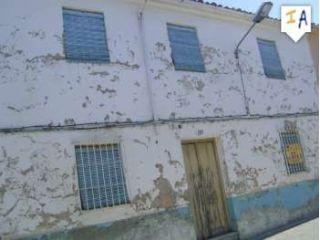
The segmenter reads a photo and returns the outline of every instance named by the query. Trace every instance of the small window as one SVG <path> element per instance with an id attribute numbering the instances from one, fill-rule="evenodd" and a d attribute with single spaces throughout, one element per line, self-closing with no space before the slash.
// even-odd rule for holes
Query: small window
<path id="1" fill-rule="evenodd" d="M 288 122 L 290 123 L 286 123 L 286 126 L 284 131 L 280 132 L 281 146 L 286 165 L 288 175 L 300 172 L 305 171 L 304 157 L 299 135 L 299 134 L 294 123 Z"/>
<path id="2" fill-rule="evenodd" d="M 265 75 L 270 78 L 283 79 L 285 79 L 285 75 L 282 67 L 278 52 L 276 46 L 275 42 L 266 40 L 258 39 L 258 43 L 261 57 L 263 65 Z"/>
<path id="3" fill-rule="evenodd" d="M 122 161 L 120 154 L 120 149 L 119 144 L 108 144 L 104 145 L 85 145 L 75 146 L 76 159 L 78 178 L 80 192 L 81 206 L 83 210 L 96 209 L 96 208 L 111 207 L 129 203 Z"/>
<path id="4" fill-rule="evenodd" d="M 99 62 L 109 62 L 109 54 L 107 44 L 104 17 L 103 13 L 97 13 L 73 10 L 67 9 L 63 9 L 63 16 L 64 38 L 64 47 L 66 58 L 70 60 L 80 61 Z"/>
<path id="5" fill-rule="evenodd" d="M 203 60 L 201 53 L 198 39 L 197 34 L 195 28 L 178 26 L 177 25 L 167 24 L 168 32 L 169 39 L 172 52 L 172 59 L 176 70 L 180 70 L 201 72 L 205 72 L 205 68 Z"/>

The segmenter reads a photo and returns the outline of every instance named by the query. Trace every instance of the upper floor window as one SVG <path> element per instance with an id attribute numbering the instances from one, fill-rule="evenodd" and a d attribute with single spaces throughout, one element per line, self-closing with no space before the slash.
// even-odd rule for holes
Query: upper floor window
<path id="1" fill-rule="evenodd" d="M 196 29 L 191 27 L 187 27 L 179 26 L 171 24 L 167 24 L 168 34 L 171 48 L 172 52 L 172 59 L 176 70 L 180 70 L 201 72 L 205 72 L 205 68 L 203 60 L 201 53 L 198 39 Z"/>
<path id="2" fill-rule="evenodd" d="M 263 65 L 265 75 L 270 78 L 283 79 L 285 79 L 285 75 L 283 70 L 277 49 L 274 41 L 265 40 L 259 39 L 257 39 L 261 57 Z"/>
<path id="3" fill-rule="evenodd" d="M 104 145 L 83 145 L 75 146 L 76 160 L 78 179 L 80 192 L 81 206 L 83 210 L 95 209 L 105 207 L 112 207 L 118 205 L 129 203 L 122 161 L 120 153 L 120 148 L 119 144 L 106 144 Z"/>
<path id="4" fill-rule="evenodd" d="M 64 41 L 64 46 L 65 54 L 67 59 L 79 61 L 102 62 L 109 62 L 109 54 L 107 45 L 105 25 L 104 21 L 104 17 L 103 13 L 97 13 L 82 11 L 67 9 L 63 8 L 63 13 Z"/>

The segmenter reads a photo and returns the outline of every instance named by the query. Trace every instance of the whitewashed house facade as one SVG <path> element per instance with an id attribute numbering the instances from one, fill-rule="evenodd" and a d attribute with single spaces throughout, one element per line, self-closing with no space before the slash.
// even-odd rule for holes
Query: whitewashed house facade
<path id="1" fill-rule="evenodd" d="M 318 82 L 306 36 L 296 43 L 280 32 L 280 21 L 268 18 L 258 24 L 243 43 L 239 56 L 243 82 L 234 55 L 235 46 L 251 24 L 252 14 L 193 1 L 163 0 L 58 0 L 30 0 L 26 3 L 18 0 L 3 0 L 0 9 L 0 232 L 2 238 L 81 239 L 197 239 L 234 232 L 242 239 L 262 236 L 300 221 L 314 217 L 318 214 Z M 298 157 L 291 156 L 291 147 Z M 205 211 L 212 215 L 205 217 Z"/>

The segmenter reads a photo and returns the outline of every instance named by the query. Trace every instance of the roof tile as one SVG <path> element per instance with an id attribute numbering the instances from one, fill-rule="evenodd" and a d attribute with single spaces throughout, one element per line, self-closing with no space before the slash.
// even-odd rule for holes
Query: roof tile
<path id="1" fill-rule="evenodd" d="M 222 5 L 220 4 L 215 3 L 217 2 L 209 2 L 201 0 L 188 0 L 190 1 L 198 3 L 210 5 L 214 7 L 222 8 L 230 10 L 244 13 L 249 14 L 254 14 L 253 12 L 247 11 L 240 8 L 236 8 Z M 280 21 L 279 20 L 278 18 L 267 17 L 270 19 L 276 20 Z"/>

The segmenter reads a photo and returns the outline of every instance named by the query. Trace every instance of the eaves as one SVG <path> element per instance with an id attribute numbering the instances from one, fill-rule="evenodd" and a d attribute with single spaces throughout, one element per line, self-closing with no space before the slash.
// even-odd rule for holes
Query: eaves
<path id="1" fill-rule="evenodd" d="M 168 10 L 181 12 L 197 16 L 234 22 L 234 23 L 247 24 L 247 25 L 252 23 L 251 19 L 253 18 L 254 14 L 252 13 L 237 9 L 226 7 L 219 5 L 213 4 L 209 4 L 202 2 L 191 0 L 126 0 L 124 1 L 140 4 L 142 10 L 143 9 L 149 7 L 155 7 L 164 10 Z M 280 28 L 280 20 L 273 18 L 268 18 L 259 24 L 260 27 Z"/>

